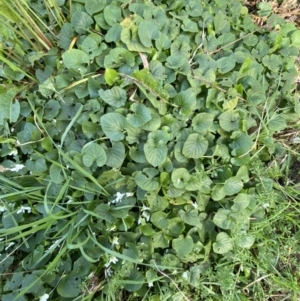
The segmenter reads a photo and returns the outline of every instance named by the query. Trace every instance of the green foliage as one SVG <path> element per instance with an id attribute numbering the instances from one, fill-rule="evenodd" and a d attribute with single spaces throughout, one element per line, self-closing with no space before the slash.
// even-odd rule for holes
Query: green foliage
<path id="1" fill-rule="evenodd" d="M 1 153 L 0 176 L 0 273 L 7 275 L 0 283 L 3 300 L 133 300 L 249 300 L 267 300 L 271 294 L 284 292 L 295 301 L 298 293 L 299 265 L 293 264 L 287 277 L 278 271 L 292 257 L 288 250 L 276 243 L 282 239 L 275 230 L 277 221 L 283 236 L 288 238 L 294 255 L 298 252 L 299 227 L 297 222 L 299 191 L 289 179 L 289 156 L 297 151 L 297 136 L 288 142 L 282 139 L 299 126 L 299 95 L 295 92 L 297 72 L 295 64 L 299 51 L 300 30 L 272 13 L 271 3 L 263 2 L 258 5 L 258 14 L 266 19 L 266 26 L 258 27 L 252 20 L 246 7 L 236 0 L 172 1 L 87 0 L 65 1 L 16 1 L 12 6 L 5 0 L 0 0 L 0 105 Z M 268 282 L 261 284 L 260 280 L 268 277 Z M 282 247 L 282 259 L 277 252 Z"/>

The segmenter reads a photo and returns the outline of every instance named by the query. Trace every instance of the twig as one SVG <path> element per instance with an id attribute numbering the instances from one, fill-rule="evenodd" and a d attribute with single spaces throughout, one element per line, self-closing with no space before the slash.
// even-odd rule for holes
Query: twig
<path id="1" fill-rule="evenodd" d="M 211 52 L 207 52 L 208 56 L 209 55 L 216 53 L 229 46 L 230 45 L 231 45 L 247 37 L 248 36 L 253 35 L 256 31 L 257 33 L 258 29 L 250 33 L 246 34 L 246 35 L 239 38 L 234 41 L 229 43 L 230 44 L 225 45 L 220 48 L 219 48 L 216 50 Z"/>
<path id="2" fill-rule="evenodd" d="M 213 83 L 208 81 L 201 77 L 199 77 L 195 75 L 192 76 L 194 77 L 192 78 L 197 79 L 204 82 L 206 84 L 212 87 L 213 88 L 215 88 L 220 91 L 224 93 L 225 93 L 229 92 L 224 89 L 218 86 Z M 247 100 L 239 96 L 235 96 L 239 99 L 245 102 L 247 102 Z"/>
<path id="3" fill-rule="evenodd" d="M 201 42 L 195 50 L 192 55 L 191 59 L 189 60 L 189 64 L 191 64 L 197 52 L 203 45 L 205 37 L 204 27 L 204 23 L 202 29 L 202 40 Z"/>
<path id="4" fill-rule="evenodd" d="M 182 294 L 183 298 L 187 301 L 191 301 L 180 289 L 174 281 L 173 279 L 172 279 L 166 274 L 160 270 L 157 266 L 155 261 L 154 260 L 154 264 L 158 272 L 164 276 L 165 277 L 169 279 L 180 293 Z"/>
<path id="5" fill-rule="evenodd" d="M 257 279 L 249 284 L 243 288 L 243 292 L 244 290 L 248 290 L 248 286 L 249 287 L 256 283 L 256 282 L 260 282 L 259 281 L 264 279 L 272 275 L 273 274 L 267 274 L 269 275 L 265 275 Z"/>
<path id="6" fill-rule="evenodd" d="M 140 52 L 139 53 L 139 54 L 143 63 L 144 70 L 145 69 L 149 69 L 149 63 L 147 59 L 146 55 Z"/>

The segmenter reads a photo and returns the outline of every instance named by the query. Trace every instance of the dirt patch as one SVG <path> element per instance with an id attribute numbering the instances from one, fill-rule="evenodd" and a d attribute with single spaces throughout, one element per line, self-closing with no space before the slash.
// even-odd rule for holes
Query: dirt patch
<path id="1" fill-rule="evenodd" d="M 278 0 L 276 1 L 267 1 L 267 2 L 271 4 L 273 9 L 273 12 L 279 15 L 283 18 L 290 22 L 295 22 L 300 28 L 300 3 L 296 0 L 284 0 L 282 1 Z M 257 0 L 244 0 L 245 4 L 248 8 L 249 12 L 252 16 L 255 22 L 259 24 L 262 23 L 264 18 L 259 17 L 257 14 L 258 6 L 260 2 L 264 2 L 266 1 Z"/>

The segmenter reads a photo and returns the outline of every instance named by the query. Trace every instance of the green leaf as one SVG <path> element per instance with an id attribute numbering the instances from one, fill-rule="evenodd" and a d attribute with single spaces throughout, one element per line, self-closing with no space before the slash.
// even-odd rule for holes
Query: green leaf
<path id="1" fill-rule="evenodd" d="M 168 57 L 167 60 L 166 66 L 169 68 L 173 69 L 177 69 L 181 67 L 187 62 L 187 58 L 181 55 L 173 55 Z"/>
<path id="2" fill-rule="evenodd" d="M 106 150 L 107 160 L 106 165 L 115 168 L 120 168 L 125 158 L 125 148 L 123 143 L 121 142 L 112 142 L 112 147 L 107 149 Z"/>
<path id="3" fill-rule="evenodd" d="M 90 138 L 94 138 L 96 134 L 101 132 L 101 128 L 100 125 L 93 122 L 88 121 L 84 121 L 82 124 L 82 131 L 86 136 L 86 137 Z"/>
<path id="4" fill-rule="evenodd" d="M 91 33 L 84 39 L 81 45 L 81 50 L 82 50 L 88 55 L 90 60 L 92 60 L 96 57 L 100 55 L 107 47 L 105 43 L 102 43 L 102 38 L 98 34 L 92 33 Z"/>
<path id="5" fill-rule="evenodd" d="M 152 247 L 155 248 L 162 248 L 164 249 L 169 247 L 169 241 L 171 237 L 169 236 L 168 236 L 161 231 L 160 232 L 156 232 L 152 237 Z"/>
<path id="6" fill-rule="evenodd" d="M 185 227 L 184 223 L 183 222 L 180 217 L 174 217 L 176 218 L 169 219 L 168 222 L 168 229 L 170 234 L 177 237 L 184 231 Z"/>
<path id="7" fill-rule="evenodd" d="M 174 56 L 182 56 L 188 58 L 190 53 L 191 48 L 188 42 L 187 41 L 183 41 L 179 39 L 175 39 L 175 40 L 171 45 L 171 55 Z"/>
<path id="8" fill-rule="evenodd" d="M 291 37 L 292 42 L 292 46 L 298 47 L 299 49 L 300 45 L 300 30 L 295 30 L 297 31 L 294 31 Z"/>
<path id="9" fill-rule="evenodd" d="M 122 26 L 119 24 L 115 24 L 108 30 L 105 36 L 105 41 L 108 43 L 114 42 L 115 43 L 119 42 L 121 38 Z"/>
<path id="10" fill-rule="evenodd" d="M 214 216 L 213 221 L 215 224 L 217 226 L 222 229 L 233 229 L 236 223 L 230 216 L 231 212 L 230 210 L 225 210 L 227 209 L 220 208 Z"/>
<path id="11" fill-rule="evenodd" d="M 86 13 L 82 11 L 77 11 L 72 14 L 71 23 L 76 32 L 80 34 L 85 34 L 87 30 L 89 30 L 91 26 L 94 22 L 92 18 Z"/>
<path id="12" fill-rule="evenodd" d="M 108 25 L 112 26 L 116 24 L 121 18 L 121 8 L 117 6 L 113 5 L 105 5 L 104 12 L 104 18 Z"/>
<path id="13" fill-rule="evenodd" d="M 111 50 L 108 55 L 105 56 L 104 61 L 104 67 L 107 68 L 117 68 L 121 66 L 128 65 L 126 66 L 133 67 L 135 64 L 135 59 L 132 53 L 126 49 L 117 47 Z"/>
<path id="14" fill-rule="evenodd" d="M 142 189 L 146 191 L 154 191 L 158 190 L 159 186 L 159 182 L 151 177 L 146 176 L 146 175 L 141 172 L 139 172 L 135 175 L 134 179 L 137 185 Z"/>
<path id="15" fill-rule="evenodd" d="M 233 139 L 233 142 L 229 144 L 229 145 L 234 152 L 239 153 L 241 152 L 246 153 L 252 147 L 253 143 L 252 139 L 248 134 L 241 132 L 237 132 L 239 131 L 235 132 L 231 135 L 231 139 Z"/>
<path id="16" fill-rule="evenodd" d="M 225 194 L 231 196 L 238 193 L 243 187 L 243 185 L 242 181 L 235 177 L 232 177 L 225 181 L 224 185 L 223 190 Z"/>
<path id="17" fill-rule="evenodd" d="M 148 162 L 155 167 L 161 164 L 166 160 L 167 156 L 168 149 L 166 145 L 166 144 L 169 139 L 169 134 L 161 130 L 156 130 L 158 131 L 149 132 L 147 142 L 144 146 L 145 155 Z"/>
<path id="18" fill-rule="evenodd" d="M 274 72 L 278 72 L 276 71 L 279 70 L 279 66 L 282 65 L 282 60 L 281 56 L 272 54 L 270 55 L 271 56 L 267 55 L 262 59 L 262 63 L 269 69 Z"/>
<path id="19" fill-rule="evenodd" d="M 238 113 L 233 110 L 229 110 L 227 111 L 222 113 L 219 117 L 219 122 L 222 129 L 229 132 L 234 131 L 239 129 L 240 125 L 240 117 Z"/>
<path id="20" fill-rule="evenodd" d="M 225 15 L 220 12 L 214 18 L 214 29 L 216 33 L 223 33 L 227 31 L 230 27 L 229 22 L 225 19 L 227 19 Z"/>
<path id="21" fill-rule="evenodd" d="M 156 40 L 159 36 L 159 32 L 155 25 L 152 23 L 148 21 L 142 21 L 139 23 L 138 30 L 138 35 L 142 44 L 146 47 L 152 47 L 152 40 Z"/>
<path id="22" fill-rule="evenodd" d="M 213 249 L 215 253 L 220 254 L 224 254 L 228 252 L 233 249 L 233 247 L 231 239 L 226 233 L 222 232 L 221 232 L 217 235 L 216 240 L 216 241 L 217 242 L 213 243 Z"/>
<path id="23" fill-rule="evenodd" d="M 124 132 L 127 126 L 126 118 L 122 115 L 118 113 L 107 113 L 100 118 L 100 123 L 103 130 L 105 134 L 109 139 L 113 141 L 117 141 L 121 140 L 125 138 Z"/>
<path id="24" fill-rule="evenodd" d="M 191 112 L 195 110 L 196 104 L 196 97 L 192 89 L 188 89 L 185 91 L 181 91 L 183 92 L 178 93 L 174 99 L 174 103 L 178 106 L 180 111 L 179 111 L 181 115 L 186 116 L 190 114 Z"/>
<path id="25" fill-rule="evenodd" d="M 250 35 L 248 36 L 243 39 L 243 43 L 248 46 L 253 47 L 258 43 L 258 39 L 256 35 Z"/>
<path id="26" fill-rule="evenodd" d="M 59 34 L 58 46 L 67 51 L 74 37 L 74 31 L 72 25 L 69 23 L 65 23 L 62 27 Z"/>
<path id="27" fill-rule="evenodd" d="M 130 292 L 135 292 L 139 290 L 142 286 L 144 282 L 142 273 L 134 269 L 135 270 L 132 270 L 128 278 L 126 278 L 124 286 L 125 289 Z"/>
<path id="28" fill-rule="evenodd" d="M 241 166 L 236 174 L 236 177 L 241 180 L 245 183 L 247 183 L 249 181 L 249 177 L 248 168 L 245 166 Z"/>
<path id="29" fill-rule="evenodd" d="M 146 106 L 142 104 L 136 103 L 135 103 L 130 106 L 130 110 L 134 113 L 132 114 L 128 114 L 126 118 L 129 125 L 136 128 L 141 127 L 151 120 L 151 116 L 150 112 Z"/>
<path id="30" fill-rule="evenodd" d="M 253 235 L 249 234 L 241 234 L 235 241 L 236 245 L 242 248 L 246 248 L 249 249 L 253 245 L 255 241 L 255 237 Z"/>
<path id="31" fill-rule="evenodd" d="M 169 203 L 169 202 L 166 197 L 163 197 L 154 192 L 155 193 L 148 193 L 147 196 L 147 200 L 149 204 L 151 211 L 161 211 L 168 207 Z"/>
<path id="32" fill-rule="evenodd" d="M 179 257 L 184 257 L 190 253 L 191 253 L 194 244 L 193 243 L 193 239 L 189 236 L 183 237 L 185 236 L 180 235 L 179 238 L 175 239 L 173 239 L 172 244 L 173 249 L 174 249 Z"/>
<path id="33" fill-rule="evenodd" d="M 117 108 L 121 107 L 125 105 L 127 99 L 127 95 L 125 90 L 117 86 L 110 89 L 105 90 L 101 89 L 98 92 L 100 97 L 108 104 Z"/>
<path id="34" fill-rule="evenodd" d="M 172 173 L 171 179 L 172 179 L 173 184 L 176 188 L 183 189 L 187 183 L 188 183 L 191 178 L 191 174 L 184 168 L 177 168 L 179 169 L 174 169 Z"/>
<path id="35" fill-rule="evenodd" d="M 83 64 L 88 64 L 89 62 L 89 58 L 87 54 L 84 51 L 76 49 L 72 49 L 63 53 L 62 56 L 63 62 L 65 66 L 69 69 L 77 69 L 81 67 L 82 67 Z"/>
<path id="36" fill-rule="evenodd" d="M 38 158 L 35 160 L 27 160 L 25 165 L 28 170 L 33 174 L 36 175 L 41 174 L 47 170 L 48 170 L 48 168 L 46 164 L 46 160 L 43 158 Z"/>
<path id="37" fill-rule="evenodd" d="M 193 209 L 195 210 L 188 211 L 180 210 L 178 213 L 183 222 L 184 222 L 189 225 L 194 226 L 195 226 L 201 229 L 203 220 L 206 218 L 206 214 L 202 214 L 202 212 L 199 217 L 198 213 L 198 209 Z"/>
<path id="38" fill-rule="evenodd" d="M 220 58 L 217 62 L 217 66 L 219 73 L 223 74 L 227 73 L 232 70 L 234 69 L 236 62 L 233 58 L 229 57 L 222 57 L 224 58 Z"/>
<path id="39" fill-rule="evenodd" d="M 183 25 L 181 27 L 183 31 L 194 33 L 198 33 L 199 31 L 199 29 L 197 23 L 192 21 L 189 19 L 184 19 L 183 21 Z"/>
<path id="40" fill-rule="evenodd" d="M 203 7 L 201 3 L 195 0 L 191 0 L 189 1 L 188 2 L 186 8 L 187 13 L 192 17 L 198 17 L 202 15 L 203 11 Z"/>
<path id="41" fill-rule="evenodd" d="M 44 107 L 45 109 L 44 115 L 43 117 L 47 120 L 52 121 L 58 114 L 61 108 L 60 104 L 57 100 L 49 99 L 51 100 L 47 101 Z"/>
<path id="42" fill-rule="evenodd" d="M 147 236 L 151 236 L 155 233 L 155 229 L 154 231 L 153 228 L 148 224 L 143 224 L 145 225 L 141 225 L 141 230 L 143 234 L 143 235 Z"/>
<path id="43" fill-rule="evenodd" d="M 158 212 L 154 212 L 151 216 L 151 219 L 150 219 L 153 225 L 154 225 L 158 228 L 161 229 L 165 230 L 164 229 L 168 228 L 168 223 L 169 223 L 167 218 L 167 214 L 161 211 L 156 211 Z"/>
<path id="44" fill-rule="evenodd" d="M 185 143 L 184 143 L 182 152 L 185 157 L 190 158 L 196 159 L 200 158 L 206 153 L 208 146 L 208 141 L 202 136 L 196 133 L 194 133 L 190 135 L 189 134 L 188 138 Z"/>
<path id="45" fill-rule="evenodd" d="M 81 290 L 80 286 L 81 284 L 81 277 L 77 275 L 74 275 L 70 274 L 66 276 L 64 276 L 62 277 L 57 287 L 57 291 L 60 296 L 66 298 L 73 298 L 78 296 Z"/>
<path id="46" fill-rule="evenodd" d="M 143 148 L 142 149 L 138 149 L 138 148 L 134 146 L 130 148 L 129 153 L 130 157 L 136 162 L 141 163 L 146 163 L 147 161 Z"/>
<path id="47" fill-rule="evenodd" d="M 268 125 L 269 130 L 274 131 L 280 131 L 286 129 L 287 126 L 286 121 L 281 115 L 278 115 L 276 114 L 269 120 Z"/>
<path id="48" fill-rule="evenodd" d="M 258 15 L 261 17 L 266 17 L 270 15 L 273 11 L 273 7 L 271 3 L 265 2 L 260 2 L 258 5 L 259 10 L 258 11 Z"/>
<path id="49" fill-rule="evenodd" d="M 159 36 L 155 41 L 155 45 L 157 49 L 161 51 L 161 50 L 165 50 L 170 48 L 171 44 L 171 40 L 170 39 L 166 34 L 162 33 L 161 32 Z"/>
<path id="50" fill-rule="evenodd" d="M 198 113 L 192 120 L 192 122 L 193 130 L 200 134 L 205 134 L 211 129 L 213 125 L 214 115 L 207 113 Z"/>
<path id="51" fill-rule="evenodd" d="M 149 112 L 150 110 L 151 119 L 143 125 L 142 129 L 146 130 L 147 131 L 154 131 L 159 129 L 161 125 L 161 119 L 160 117 L 153 108 L 148 108 Z"/>
<path id="52" fill-rule="evenodd" d="M 122 32 L 121 33 L 121 41 L 126 44 L 127 47 L 129 51 L 143 52 L 147 53 L 151 53 L 151 47 L 147 47 L 142 44 L 138 35 L 138 27 L 134 25 L 132 25 L 128 28 L 123 28 Z"/>
<path id="53" fill-rule="evenodd" d="M 144 146 L 145 155 L 147 160 L 151 165 L 155 167 L 161 164 L 165 161 L 167 157 L 167 153 L 168 149 L 166 145 L 162 145 L 162 144 L 155 145 L 150 143 L 146 143 Z"/>
<path id="54" fill-rule="evenodd" d="M 74 260 L 73 272 L 80 276 L 85 276 L 89 274 L 90 269 L 92 265 L 91 262 L 88 261 L 82 256 L 75 261 Z"/>
<path id="55" fill-rule="evenodd" d="M 107 68 L 106 68 L 104 76 L 106 83 L 111 86 L 112 85 L 116 82 L 117 79 L 119 79 L 119 75 L 118 72 L 113 69 Z"/>
<path id="56" fill-rule="evenodd" d="M 52 164 L 49 169 L 50 177 L 51 181 L 57 184 L 59 184 L 63 182 L 64 181 L 64 177 L 62 169 L 63 168 L 54 164 Z"/>
<path id="57" fill-rule="evenodd" d="M 88 14 L 92 15 L 101 11 L 102 11 L 106 4 L 104 1 L 100 0 L 89 0 L 85 2 L 85 8 Z"/>
<path id="58" fill-rule="evenodd" d="M 244 193 L 240 193 L 233 199 L 234 204 L 231 208 L 232 211 L 237 212 L 242 212 L 248 207 L 250 203 L 250 199 L 248 195 Z"/>
<path id="59" fill-rule="evenodd" d="M 99 145 L 95 143 L 91 143 L 84 147 L 83 147 L 82 151 L 83 157 L 82 155 L 82 160 L 84 164 L 86 167 L 90 167 L 95 161 L 98 167 L 99 167 L 103 166 L 106 162 L 107 160 L 107 156 L 103 148 Z"/>
<path id="60" fill-rule="evenodd" d="M 6 119 L 10 121 L 10 122 L 14 122 L 17 121 L 18 115 L 19 117 L 20 107 L 16 107 L 16 112 L 12 112 L 16 105 L 17 104 L 12 101 L 18 92 L 18 88 L 16 87 L 7 88 L 3 86 L 0 86 L 0 108 L 1 106 L 0 115 L 0 125 L 4 125 L 4 123 Z"/>

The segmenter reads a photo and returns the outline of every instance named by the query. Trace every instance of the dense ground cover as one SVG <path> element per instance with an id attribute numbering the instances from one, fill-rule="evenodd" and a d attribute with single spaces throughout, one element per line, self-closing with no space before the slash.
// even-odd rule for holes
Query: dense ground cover
<path id="1" fill-rule="evenodd" d="M 299 300 L 300 255 L 298 147 L 300 139 L 298 134 L 300 106 L 297 88 L 299 77 L 297 66 L 300 43 L 300 32 L 294 24 L 273 13 L 273 6 L 265 1 L 257 5 L 256 11 L 259 21 L 255 23 L 243 3 L 235 0 L 174 1 L 86 0 L 9 1 L 0 0 L 0 125 L 1 131 L 0 196 L 0 264 L 2 300 L 152 300 Z"/>

